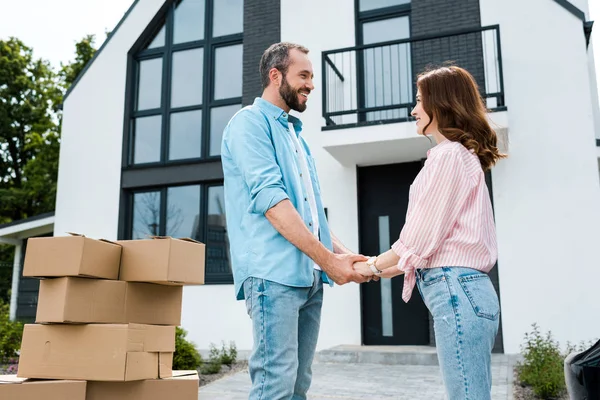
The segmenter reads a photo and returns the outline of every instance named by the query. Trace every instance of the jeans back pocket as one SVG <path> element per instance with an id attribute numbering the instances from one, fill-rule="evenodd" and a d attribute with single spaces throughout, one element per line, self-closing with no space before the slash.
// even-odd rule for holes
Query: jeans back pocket
<path id="1" fill-rule="evenodd" d="M 482 273 L 480 274 L 475 274 L 458 277 L 458 281 L 464 291 L 472 306 L 474 311 L 477 316 L 491 320 L 497 320 L 499 313 L 499 304 L 498 297 L 494 288 L 488 275 Z"/>

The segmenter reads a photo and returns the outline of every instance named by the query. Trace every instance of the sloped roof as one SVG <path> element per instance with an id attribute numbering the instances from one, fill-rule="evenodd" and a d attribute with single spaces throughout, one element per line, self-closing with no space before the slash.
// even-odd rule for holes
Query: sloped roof
<path id="1" fill-rule="evenodd" d="M 90 61 L 86 65 L 68 89 L 63 99 L 63 103 L 64 102 L 80 80 L 105 47 L 115 34 L 119 28 L 125 20 L 129 15 L 139 0 L 134 0 L 129 8 L 115 27 L 110 33 L 99 49 L 96 52 Z"/>

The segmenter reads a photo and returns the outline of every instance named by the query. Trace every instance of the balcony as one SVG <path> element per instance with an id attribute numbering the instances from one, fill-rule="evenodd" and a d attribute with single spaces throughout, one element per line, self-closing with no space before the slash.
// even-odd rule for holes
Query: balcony
<path id="1" fill-rule="evenodd" d="M 450 62 L 469 70 L 478 83 L 481 94 L 491 112 L 505 110 L 499 25 L 439 34 L 345 48 L 323 52 L 322 57 L 323 85 L 323 115 L 325 122 L 324 130 L 411 121 L 410 112 L 415 103 L 416 91 L 416 75 L 422 71 L 429 65 L 440 65 Z"/>

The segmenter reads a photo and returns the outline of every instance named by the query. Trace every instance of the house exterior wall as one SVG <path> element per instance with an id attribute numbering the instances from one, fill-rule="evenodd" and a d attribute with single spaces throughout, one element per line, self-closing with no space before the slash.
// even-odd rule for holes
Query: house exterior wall
<path id="1" fill-rule="evenodd" d="M 510 156 L 493 170 L 493 187 L 499 245 L 499 266 L 505 353 L 517 353 L 524 334 L 535 321 L 545 330 L 551 329 L 561 342 L 591 339 L 598 336 L 600 321 L 590 317 L 600 311 L 585 294 L 593 293 L 599 277 L 597 242 L 600 219 L 600 192 L 594 130 L 591 75 L 580 22 L 552 0 L 532 0 L 528 2 L 479 0 L 481 26 L 500 24 L 507 112 L 496 114 L 508 130 Z M 118 228 L 127 53 L 165 2 L 158 0 L 139 0 L 125 21 L 65 101 L 55 229 L 55 236 L 71 231 L 116 240 Z M 371 152 L 369 164 L 416 161 L 425 156 L 429 143 L 409 133 L 411 122 L 323 132 L 321 51 L 356 45 L 354 0 L 307 1 L 301 4 L 286 0 L 279 5 L 279 39 L 303 44 L 309 48 L 314 70 L 316 90 L 310 96 L 307 111 L 302 114 L 305 135 L 315 158 L 331 229 L 348 248 L 359 251 L 358 202 L 356 165 L 353 161 L 358 131 L 392 139 L 395 132 L 402 132 L 397 157 L 389 153 L 377 160 L 378 146 L 363 145 Z M 252 329 L 243 302 L 235 301 L 233 285 L 207 285 L 185 288 L 182 326 L 189 332 L 188 337 L 202 350 L 214 343 L 234 341 L 240 351 L 252 348 Z M 326 289 L 318 349 L 362 342 L 359 285 L 351 284 Z M 250 53 L 268 45 L 254 36 L 262 35 L 277 41 L 278 31 L 272 26 L 251 30 L 254 23 L 261 21 L 259 9 L 269 0 L 249 0 L 246 5 L 244 50 Z M 258 55 L 244 54 L 244 104 L 250 103 L 258 89 Z M 340 149 L 349 146 L 343 165 L 326 148 L 333 140 Z M 270 24 L 278 24 L 273 15 Z"/>
<path id="2" fill-rule="evenodd" d="M 505 88 L 509 119 L 509 157 L 493 170 L 493 192 L 498 235 L 501 290 L 505 352 L 517 353 L 524 334 L 535 321 L 543 331 L 550 330 L 562 344 L 596 338 L 600 329 L 600 321 L 594 317 L 600 310 L 599 304 L 590 297 L 600 277 L 598 241 L 598 227 L 600 223 L 600 194 L 596 150 L 594 146 L 594 127 L 590 75 L 581 22 L 554 1 L 532 0 L 527 2 L 480 0 L 482 25 L 500 24 Z"/>

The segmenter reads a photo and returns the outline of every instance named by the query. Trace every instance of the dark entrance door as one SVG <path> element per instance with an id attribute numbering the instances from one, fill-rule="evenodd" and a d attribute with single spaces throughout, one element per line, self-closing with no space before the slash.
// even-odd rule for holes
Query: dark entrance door
<path id="1" fill-rule="evenodd" d="M 359 227 L 360 231 L 360 253 L 367 255 L 377 255 L 386 250 L 397 240 L 404 224 L 408 203 L 410 186 L 421 169 L 421 161 L 408 163 L 358 168 Z M 364 345 L 430 345 L 429 324 L 429 313 L 416 288 L 408 304 L 401 299 L 404 276 L 399 276 L 392 279 L 386 279 L 361 285 L 363 337 Z"/>

